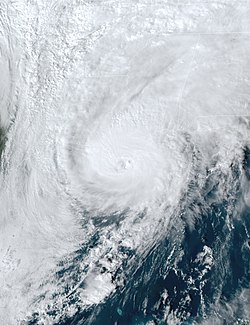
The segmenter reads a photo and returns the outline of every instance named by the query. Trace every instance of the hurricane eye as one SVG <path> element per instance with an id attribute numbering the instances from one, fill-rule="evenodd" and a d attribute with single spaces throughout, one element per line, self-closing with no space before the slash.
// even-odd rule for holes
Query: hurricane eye
<path id="1" fill-rule="evenodd" d="M 122 172 L 127 170 L 133 168 L 133 164 L 132 159 L 131 159 L 122 158 L 117 161 L 116 168 L 117 172 Z"/>

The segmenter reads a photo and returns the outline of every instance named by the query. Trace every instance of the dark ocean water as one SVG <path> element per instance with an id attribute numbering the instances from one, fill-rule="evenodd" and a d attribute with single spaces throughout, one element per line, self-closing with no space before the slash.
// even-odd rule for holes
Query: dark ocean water
<path id="1" fill-rule="evenodd" d="M 250 78 L 249 74 L 250 42 L 250 1 L 173 1 L 149 0 L 115 1 L 72 0 L 56 1 L 2 0 L 0 4 L 0 164 L 0 325 L 79 325 L 150 325 L 154 324 L 183 325 L 188 324 L 213 325 L 250 324 L 250 152 L 249 143 L 250 117 L 249 110 Z"/>
<path id="2" fill-rule="evenodd" d="M 116 291 L 102 303 L 82 310 L 80 304 L 77 312 L 70 318 L 62 317 L 58 325 L 80 324 L 107 325 L 117 324 L 122 325 L 161 324 L 201 324 L 208 320 L 208 324 L 212 322 L 209 317 L 220 320 L 220 324 L 247 324 L 239 321 L 244 313 L 245 306 L 238 297 L 244 289 L 249 288 L 250 278 L 250 242 L 249 238 L 250 228 L 250 208 L 242 203 L 242 194 L 239 180 L 241 167 L 247 179 L 250 180 L 250 149 L 245 149 L 245 158 L 242 165 L 232 165 L 232 185 L 224 195 L 222 199 L 218 200 L 218 182 L 208 177 L 205 185 L 195 200 L 183 200 L 179 218 L 174 221 L 169 232 L 151 247 L 147 253 L 140 255 L 121 246 L 119 250 L 127 256 L 122 265 L 111 277 L 116 286 Z M 79 266 L 81 261 L 92 248 L 98 245 L 102 228 L 106 227 L 107 223 L 102 223 L 101 219 L 96 219 L 97 231 L 90 241 L 74 254 L 69 267 L 65 268 L 63 262 L 57 275 L 57 279 L 69 279 L 71 284 L 80 281 L 79 272 L 83 272 Z M 64 294 L 65 304 L 78 306 L 79 298 L 70 290 L 70 286 L 66 280 Z M 197 216 L 196 207 L 200 205 L 205 205 L 209 207 L 203 214 Z M 223 312 L 223 308 L 235 302 L 232 313 Z M 119 228 L 119 217 L 114 217 L 109 219 L 109 224 L 116 223 Z M 39 320 L 39 315 L 35 316 L 28 324 L 36 324 Z M 51 308 L 50 315 L 56 315 L 58 310 Z M 190 189 L 195 190 L 195 179 L 190 185 Z M 242 207 L 239 214 L 240 203 Z M 84 287 L 84 282 L 79 285 Z"/>

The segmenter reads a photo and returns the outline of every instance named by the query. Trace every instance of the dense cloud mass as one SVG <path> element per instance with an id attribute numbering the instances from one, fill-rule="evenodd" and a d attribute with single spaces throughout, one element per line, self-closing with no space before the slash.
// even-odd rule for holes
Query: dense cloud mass
<path id="1" fill-rule="evenodd" d="M 224 1 L 170 1 L 166 0 L 90 1 L 73 0 L 53 1 L 3 0 L 0 4 L 0 146 L 1 160 L 0 183 L 0 324 L 159 324 L 164 321 L 170 324 L 212 324 L 246 324 L 249 319 L 250 147 L 250 3 L 231 0 Z"/>

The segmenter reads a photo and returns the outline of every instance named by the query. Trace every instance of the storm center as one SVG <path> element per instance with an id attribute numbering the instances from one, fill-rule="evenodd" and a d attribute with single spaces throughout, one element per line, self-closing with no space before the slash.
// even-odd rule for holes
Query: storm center
<path id="1" fill-rule="evenodd" d="M 129 169 L 133 167 L 133 163 L 132 159 L 128 158 L 120 158 L 117 162 L 116 167 L 117 168 L 115 168 L 117 172 L 122 172 Z"/>

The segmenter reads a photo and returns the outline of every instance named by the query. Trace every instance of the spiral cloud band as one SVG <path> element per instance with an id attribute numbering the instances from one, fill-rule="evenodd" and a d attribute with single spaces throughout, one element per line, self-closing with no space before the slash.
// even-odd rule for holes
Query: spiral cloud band
<path id="1" fill-rule="evenodd" d="M 218 200 L 223 200 L 225 193 L 234 193 L 237 186 L 244 192 L 245 201 L 249 204 L 249 185 L 240 168 L 239 182 L 233 181 L 233 166 L 241 166 L 243 159 L 243 148 L 249 144 L 249 63 L 250 53 L 249 40 L 250 26 L 245 9 L 233 0 L 230 7 L 221 2 L 219 12 L 229 18 L 222 23 L 213 3 L 206 2 L 173 4 L 169 2 L 135 1 L 63 1 L 18 1 L 11 3 L 4 1 L 0 5 L 2 39 L 0 45 L 2 59 L 6 64 L 0 66 L 1 82 L 1 124 L 7 131 L 7 141 L 1 158 L 0 275 L 0 324 L 26 324 L 37 317 L 37 324 L 54 324 L 102 302 L 125 283 L 126 276 L 118 273 L 125 265 L 133 274 L 136 256 L 140 262 L 150 249 L 175 226 L 181 239 L 184 221 L 191 227 L 194 220 L 210 207 L 204 203 L 204 187 L 207 183 L 211 191 L 216 188 Z M 211 249 L 206 246 L 196 259 L 206 262 L 204 274 L 210 269 L 213 262 Z M 183 214 L 187 206 L 192 208 L 192 217 Z M 190 204 L 199 200 L 204 204 Z"/>

